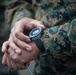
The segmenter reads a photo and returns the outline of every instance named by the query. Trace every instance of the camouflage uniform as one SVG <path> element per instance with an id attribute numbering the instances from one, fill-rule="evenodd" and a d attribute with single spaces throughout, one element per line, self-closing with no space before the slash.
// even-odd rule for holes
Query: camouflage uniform
<path id="1" fill-rule="evenodd" d="M 7 8 L 6 13 L 6 19 L 8 16 L 8 19 L 6 20 L 9 25 L 12 26 L 14 25 L 14 23 L 24 17 L 28 17 L 33 18 L 40 21 L 45 25 L 46 29 L 45 31 L 44 29 L 44 33 L 41 39 L 42 39 L 45 49 L 45 51 L 39 55 L 40 56 L 36 59 L 35 72 L 36 75 L 76 75 L 76 49 L 75 51 L 76 47 L 76 0 L 7 0 L 6 3 Z"/>
<path id="2" fill-rule="evenodd" d="M 0 75 L 8 75 L 8 67 L 2 65 L 2 59 L 3 53 L 1 52 L 1 48 L 4 41 L 8 39 L 9 32 L 10 30 L 10 26 L 8 25 L 7 24 L 5 20 L 5 8 L 6 10 L 5 1 L 4 0 L 0 0 Z M 18 72 L 12 71 L 11 75 L 17 75 L 17 73 Z M 8 17 L 7 16 L 7 18 L 8 18 Z"/>

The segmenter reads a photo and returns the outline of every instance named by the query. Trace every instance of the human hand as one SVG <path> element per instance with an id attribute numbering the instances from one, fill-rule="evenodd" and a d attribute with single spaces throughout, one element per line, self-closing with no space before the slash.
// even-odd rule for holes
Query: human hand
<path id="1" fill-rule="evenodd" d="M 12 52 L 13 50 L 9 49 L 11 50 L 8 50 L 9 55 L 12 59 L 13 60 L 18 63 L 21 64 L 27 63 L 33 60 L 39 55 L 40 51 L 37 47 L 35 43 L 33 42 L 29 43 L 30 46 L 32 46 L 32 50 L 33 51 L 29 52 L 25 50 L 21 50 L 22 52 L 20 55 L 14 52 Z"/>
<path id="2" fill-rule="evenodd" d="M 23 70 L 23 69 L 26 69 L 26 67 L 28 64 L 19 64 L 19 63 L 13 60 L 10 58 L 8 53 L 4 53 L 4 56 L 3 56 L 2 63 L 3 65 L 7 65 L 9 69 L 13 69 L 13 70 Z M 14 52 L 11 52 L 14 53 Z M 12 50 L 13 51 L 13 50 Z"/>
<path id="3" fill-rule="evenodd" d="M 6 43 L 8 42 L 4 42 L 2 49 L 2 52 L 6 52 L 8 50 L 8 46 L 10 46 L 11 49 L 15 51 L 16 51 L 16 53 L 20 54 L 21 52 L 20 48 L 21 49 L 25 49 L 23 50 L 31 51 L 32 50 L 31 46 L 30 46 L 26 43 L 31 42 L 30 38 L 28 36 L 29 33 L 33 28 L 38 27 L 42 27 L 40 28 L 45 29 L 44 25 L 39 21 L 25 17 L 26 18 L 24 18 L 17 22 L 15 24 L 11 31 L 11 33 L 8 41 L 10 42 Z M 37 26 L 36 27 L 36 25 L 37 25 Z"/>
<path id="4" fill-rule="evenodd" d="M 29 44 L 32 48 L 33 50 L 30 52 L 26 51 L 21 49 L 22 53 L 20 55 L 16 53 L 10 48 L 8 49 L 8 53 L 7 54 L 5 53 L 3 57 L 2 63 L 7 65 L 10 69 L 18 70 L 21 69 L 25 69 L 26 68 L 24 64 L 28 63 L 33 60 L 39 55 L 40 51 L 37 47 L 35 43 L 33 42 L 29 43 Z"/>

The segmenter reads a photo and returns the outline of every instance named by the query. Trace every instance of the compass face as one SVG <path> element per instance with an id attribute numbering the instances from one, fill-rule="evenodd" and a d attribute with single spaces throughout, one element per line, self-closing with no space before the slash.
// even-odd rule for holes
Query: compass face
<path id="1" fill-rule="evenodd" d="M 30 33 L 30 37 L 32 37 L 30 38 L 38 36 L 41 32 L 41 28 L 37 28 L 33 29 Z"/>
<path id="2" fill-rule="evenodd" d="M 31 34 L 35 36 L 39 34 L 40 32 L 38 29 L 36 30 Z"/>

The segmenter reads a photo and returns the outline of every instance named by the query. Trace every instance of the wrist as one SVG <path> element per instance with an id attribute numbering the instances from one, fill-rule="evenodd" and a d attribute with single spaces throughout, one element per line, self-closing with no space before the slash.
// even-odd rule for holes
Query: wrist
<path id="1" fill-rule="evenodd" d="M 30 32 L 29 36 L 32 41 L 34 41 L 36 45 L 41 52 L 45 51 L 45 49 L 42 41 L 41 40 L 42 34 L 43 36 L 43 32 L 42 28 L 35 28 Z"/>
<path id="2" fill-rule="evenodd" d="M 41 52 L 39 48 L 37 46 L 35 42 L 33 42 L 29 44 L 31 45 L 34 52 L 38 54 L 42 53 Z"/>

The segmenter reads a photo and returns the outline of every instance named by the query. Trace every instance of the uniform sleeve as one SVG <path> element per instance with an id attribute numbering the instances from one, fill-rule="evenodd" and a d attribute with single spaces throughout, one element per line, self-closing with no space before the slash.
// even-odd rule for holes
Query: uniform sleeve
<path id="1" fill-rule="evenodd" d="M 23 18 L 24 17 L 34 18 L 33 13 L 34 15 L 32 8 L 32 2 L 31 4 L 30 0 L 29 1 L 27 0 L 23 1 L 25 0 L 13 0 L 15 1 L 11 0 L 6 0 L 5 2 L 6 8 L 5 15 L 5 19 L 8 25 L 13 26 L 15 22 Z"/>
<path id="2" fill-rule="evenodd" d="M 48 54 L 52 54 L 53 57 L 61 57 L 67 55 L 71 56 L 72 55 L 76 55 L 76 19 L 72 20 L 71 22 L 67 23 L 66 23 L 63 25 L 58 26 L 46 29 L 44 32 L 43 37 L 42 35 L 42 40 L 46 51 L 45 51 L 44 55 Z"/>

